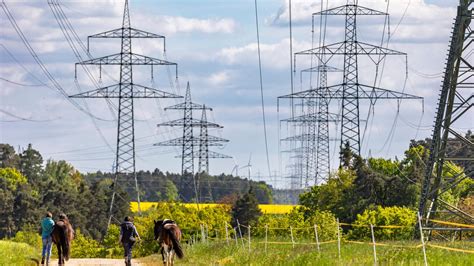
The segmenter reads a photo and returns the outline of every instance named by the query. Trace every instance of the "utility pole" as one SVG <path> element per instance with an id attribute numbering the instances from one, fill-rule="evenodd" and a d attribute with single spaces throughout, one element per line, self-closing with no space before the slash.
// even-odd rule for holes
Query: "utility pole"
<path id="1" fill-rule="evenodd" d="M 307 56 L 316 57 L 319 65 L 326 66 L 335 56 L 343 56 L 344 65 L 343 70 L 343 80 L 341 84 L 321 86 L 279 97 L 279 99 L 315 99 L 324 104 L 337 100 L 341 100 L 342 116 L 341 118 L 340 149 L 348 142 L 351 149 L 355 154 L 360 155 L 360 126 L 359 101 L 364 99 L 369 100 L 372 105 L 378 100 L 383 99 L 388 100 L 421 99 L 423 98 L 413 95 L 380 88 L 369 85 L 365 85 L 359 82 L 358 58 L 361 56 L 367 56 L 374 64 L 378 65 L 388 56 L 400 56 L 407 57 L 405 53 L 382 47 L 359 41 L 357 37 L 357 16 L 374 16 L 378 15 L 385 16 L 389 14 L 357 5 L 358 0 L 348 0 L 346 5 L 341 6 L 314 13 L 313 16 L 345 16 L 345 32 L 344 41 L 318 47 L 298 52 L 294 54 L 295 63 L 298 56 Z M 326 143 L 321 148 L 328 152 Z M 327 112 L 323 108 L 320 112 Z"/>
<path id="2" fill-rule="evenodd" d="M 137 180 L 135 164 L 135 138 L 134 115 L 134 99 L 141 98 L 182 98 L 180 96 L 140 85 L 133 82 L 133 71 L 132 66 L 137 65 L 147 65 L 152 66 L 156 65 L 175 66 L 177 75 L 177 64 L 163 60 L 137 54 L 132 52 L 132 38 L 139 38 L 146 39 L 151 38 L 166 39 L 163 36 L 133 28 L 131 26 L 128 0 L 125 0 L 124 10 L 121 28 L 116 29 L 88 36 L 88 48 L 90 38 L 112 38 L 121 40 L 121 49 L 120 53 L 92 59 L 76 63 L 76 78 L 77 76 L 77 65 L 98 65 L 100 69 L 105 65 L 116 65 L 120 66 L 120 83 L 70 96 L 72 98 L 119 98 L 117 137 L 114 180 L 112 186 L 112 193 L 109 210 L 108 228 L 114 216 L 114 205 L 119 187 L 121 183 L 127 184 L 133 177 L 136 194 L 135 200 L 138 202 L 138 207 L 140 211 L 140 194 Z"/>
<path id="3" fill-rule="evenodd" d="M 437 215 L 438 208 L 442 208 L 450 214 L 458 217 L 470 224 L 474 223 L 474 217 L 456 207 L 451 205 L 440 198 L 442 194 L 457 186 L 462 181 L 469 178 L 474 179 L 474 158 L 453 156 L 449 152 L 448 143 L 456 143 L 456 149 L 474 150 L 474 138 L 472 134 L 468 136 L 459 132 L 458 128 L 464 128 L 467 123 L 462 118 L 472 121 L 473 114 L 472 109 L 473 105 L 474 71 L 472 61 L 469 57 L 474 39 L 472 19 L 473 19 L 473 0 L 460 0 L 453 28 L 443 82 L 441 88 L 430 150 L 429 160 L 426 166 L 426 170 L 422 188 L 419 206 L 419 213 L 424 220 L 423 224 L 429 226 L 432 218 Z M 448 162 L 454 162 L 464 168 L 464 173 L 459 173 L 450 168 Z"/>
<path id="4" fill-rule="evenodd" d="M 224 143 L 229 141 L 219 137 L 208 135 L 208 128 L 224 128 L 216 123 L 207 122 L 207 117 L 205 112 L 212 109 L 203 105 L 192 102 L 191 97 L 191 89 L 188 81 L 186 92 L 185 102 L 165 108 L 165 110 L 183 110 L 183 118 L 159 124 L 156 126 L 183 127 L 183 137 L 154 144 L 156 146 L 177 146 L 182 147 L 181 155 L 176 156 L 182 160 L 180 187 L 182 191 L 194 190 L 194 200 L 199 203 L 199 176 L 195 177 L 194 166 L 194 158 L 200 158 L 198 166 L 199 174 L 202 174 L 202 171 L 208 172 L 209 166 L 209 158 L 232 158 L 229 156 L 223 155 L 209 150 L 209 146 L 223 146 Z M 202 120 L 193 118 L 193 110 L 202 110 Z M 193 129 L 195 127 L 200 128 L 201 136 L 194 136 Z M 186 201 L 190 201 L 193 195 L 183 194 L 180 196 Z M 200 147 L 198 151 L 194 150 L 196 146 Z"/>

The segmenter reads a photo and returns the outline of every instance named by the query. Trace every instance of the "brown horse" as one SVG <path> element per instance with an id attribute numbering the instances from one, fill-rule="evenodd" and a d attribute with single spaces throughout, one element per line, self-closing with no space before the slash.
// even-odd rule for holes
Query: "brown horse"
<path id="1" fill-rule="evenodd" d="M 51 233 L 53 243 L 55 243 L 57 247 L 59 260 L 57 265 L 64 265 L 69 258 L 70 254 L 70 243 L 74 236 L 74 232 L 72 227 L 66 215 L 62 214 L 59 216 L 59 220 L 55 224 L 53 228 L 52 235 Z"/>
<path id="2" fill-rule="evenodd" d="M 155 240 L 158 240 L 161 248 L 161 252 L 164 265 L 169 266 L 174 265 L 174 255 L 176 254 L 179 259 L 183 258 L 184 256 L 182 248 L 180 244 L 181 236 L 181 231 L 176 223 L 173 221 L 165 219 L 165 220 L 154 221 L 154 232 Z"/>

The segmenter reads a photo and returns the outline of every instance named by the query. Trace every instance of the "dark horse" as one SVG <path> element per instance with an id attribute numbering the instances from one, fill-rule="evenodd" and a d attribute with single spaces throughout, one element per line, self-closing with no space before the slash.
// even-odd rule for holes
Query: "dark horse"
<path id="1" fill-rule="evenodd" d="M 55 243 L 57 247 L 59 260 L 57 265 L 64 265 L 69 258 L 70 254 L 70 243 L 73 239 L 74 233 L 73 229 L 66 215 L 62 214 L 59 216 L 59 220 L 55 224 L 53 228 L 52 235 L 51 233 L 53 243 Z"/>
<path id="2" fill-rule="evenodd" d="M 174 255 L 176 254 L 179 259 L 183 258 L 184 256 L 182 248 L 180 244 L 181 236 L 181 231 L 178 226 L 175 222 L 171 220 L 166 219 L 164 220 L 154 221 L 154 232 L 155 240 L 158 240 L 161 248 L 161 252 L 164 265 L 169 266 L 174 265 Z"/>

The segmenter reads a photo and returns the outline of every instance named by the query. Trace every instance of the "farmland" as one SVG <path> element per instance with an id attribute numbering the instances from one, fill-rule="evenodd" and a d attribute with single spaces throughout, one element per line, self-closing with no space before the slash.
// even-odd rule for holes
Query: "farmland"
<path id="1" fill-rule="evenodd" d="M 259 209 L 265 214 L 285 214 L 289 212 L 298 205 L 288 205 L 266 204 L 259 204 Z M 205 208 L 209 207 L 213 208 L 218 207 L 223 207 L 226 205 L 214 203 L 201 203 L 197 204 L 193 203 L 179 204 L 189 208 Z M 159 202 L 141 202 L 140 205 L 141 211 L 145 211 L 151 208 L 156 206 Z M 131 202 L 130 205 L 132 212 L 138 212 L 138 202 Z"/>

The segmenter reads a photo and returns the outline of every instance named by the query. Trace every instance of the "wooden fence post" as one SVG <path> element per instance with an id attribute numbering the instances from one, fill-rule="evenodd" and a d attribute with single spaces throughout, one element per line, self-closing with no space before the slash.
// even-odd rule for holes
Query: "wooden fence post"
<path id="1" fill-rule="evenodd" d="M 203 224 L 200 224 L 201 232 L 201 242 L 203 243 L 205 240 L 205 235 L 204 228 Z"/>
<path id="2" fill-rule="evenodd" d="M 248 248 L 250 254 L 251 251 L 251 227 L 252 226 L 248 225 Z"/>
<path id="3" fill-rule="evenodd" d="M 265 227 L 265 253 L 267 253 L 267 249 L 268 233 L 268 224 L 266 224 Z"/>
<path id="4" fill-rule="evenodd" d="M 225 234 L 227 245 L 229 245 L 229 238 L 228 225 L 226 221 L 225 224 Z"/>
<path id="5" fill-rule="evenodd" d="M 320 246 L 318 233 L 317 226 L 315 223 L 314 226 L 315 238 L 318 252 L 320 252 Z"/>
<path id="6" fill-rule="evenodd" d="M 236 222 L 237 220 L 237 225 L 239 232 L 240 240 L 241 238 L 242 247 L 244 247 L 243 237 L 242 234 L 239 221 L 238 220 L 237 218 Z"/>
<path id="7" fill-rule="evenodd" d="M 374 225 L 370 224 L 371 233 L 373 245 L 373 249 L 374 261 L 374 265 L 376 266 L 377 264 L 376 246 L 376 245 L 374 233 L 373 226 Z"/>
<path id="8" fill-rule="evenodd" d="M 292 226 L 290 226 L 290 232 L 292 244 L 293 249 L 295 247 L 295 243 L 293 233 Z"/>
<path id="9" fill-rule="evenodd" d="M 424 241 L 423 230 L 422 226 L 420 213 L 418 211 L 417 215 L 418 217 L 418 221 L 420 233 L 420 237 L 422 245 L 424 260 L 424 265 L 427 266 L 428 266 L 426 254 L 425 242 Z"/>
<path id="10" fill-rule="evenodd" d="M 236 246 L 238 246 L 237 233 L 237 231 L 235 227 L 232 229 L 234 230 L 235 242 Z"/>
<path id="11" fill-rule="evenodd" d="M 338 256 L 340 260 L 341 257 L 341 242 L 340 233 L 339 220 L 337 217 L 336 222 L 337 229 L 338 245 Z"/>

